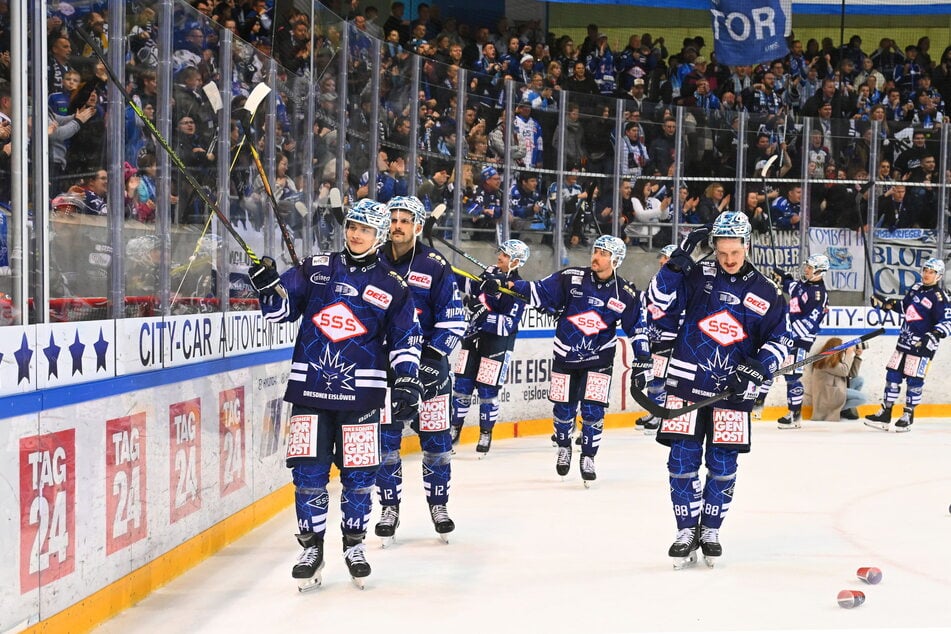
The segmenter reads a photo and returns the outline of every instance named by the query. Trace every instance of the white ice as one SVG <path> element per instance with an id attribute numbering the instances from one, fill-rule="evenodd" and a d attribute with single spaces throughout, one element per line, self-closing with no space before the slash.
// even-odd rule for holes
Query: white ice
<path id="1" fill-rule="evenodd" d="M 351 585 L 341 554 L 337 481 L 331 484 L 332 499 L 323 587 L 301 595 L 289 573 L 298 551 L 291 508 L 99 628 L 101 634 L 167 631 L 200 633 L 247 632 L 515 632 L 742 631 L 951 629 L 951 420 L 918 418 L 911 433 L 899 434 L 871 430 L 857 421 L 826 423 L 805 422 L 802 430 L 779 430 L 768 420 L 754 424 L 752 453 L 741 456 L 734 502 L 720 534 L 724 553 L 717 566 L 674 571 L 666 553 L 676 531 L 669 500 L 665 448 L 630 426 L 606 430 L 596 461 L 598 480 L 586 491 L 580 480 L 576 446 L 570 473 L 564 481 L 554 473 L 555 451 L 546 435 L 495 441 L 487 458 L 478 461 L 473 444 L 462 445 L 454 458 L 450 512 L 458 527 L 446 546 L 435 535 L 423 497 L 419 454 L 406 457 L 402 515 L 395 545 L 383 551 L 371 528 L 380 515 L 376 502 L 367 540 L 372 573 L 363 592 Z M 850 611 L 837 607 L 836 594 L 844 588 L 865 591 L 867 603 Z M 884 581 L 871 587 L 855 577 L 860 566 L 880 567 Z"/>

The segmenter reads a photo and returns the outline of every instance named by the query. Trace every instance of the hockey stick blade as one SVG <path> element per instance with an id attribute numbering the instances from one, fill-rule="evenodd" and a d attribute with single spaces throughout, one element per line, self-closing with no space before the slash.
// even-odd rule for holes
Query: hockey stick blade
<path id="1" fill-rule="evenodd" d="M 761 171 L 762 177 L 764 180 L 767 176 L 769 171 L 774 163 L 778 160 L 779 156 L 778 154 L 775 154 L 769 158 L 766 162 Z"/>
<path id="2" fill-rule="evenodd" d="M 210 81 L 204 85 L 203 84 L 202 90 L 208 99 L 210 105 L 215 113 L 219 112 L 223 105 L 220 92 L 217 85 L 214 82 Z"/>
<path id="3" fill-rule="evenodd" d="M 256 85 L 246 100 L 243 108 L 251 113 L 255 113 L 260 105 L 272 90 L 263 82 Z"/>
<path id="4" fill-rule="evenodd" d="M 709 397 L 682 407 L 670 409 L 656 404 L 647 394 L 640 390 L 633 390 L 632 395 L 637 403 L 653 416 L 665 419 L 672 419 L 726 399 L 732 395 L 731 391 L 727 390 Z M 778 369 L 773 376 L 788 374 L 800 368 L 813 363 L 836 352 L 855 346 L 885 333 L 885 328 L 878 328 L 834 347 Z"/>
<path id="5" fill-rule="evenodd" d="M 447 209 L 445 203 L 441 203 L 434 208 L 425 222 L 423 228 L 422 237 L 432 246 L 432 242 L 433 238 L 432 233 L 433 229 Z"/>

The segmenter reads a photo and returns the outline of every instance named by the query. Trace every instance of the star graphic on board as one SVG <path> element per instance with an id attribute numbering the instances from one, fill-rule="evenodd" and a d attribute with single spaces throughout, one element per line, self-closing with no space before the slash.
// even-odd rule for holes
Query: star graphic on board
<path id="1" fill-rule="evenodd" d="M 105 370 L 107 369 L 106 362 L 106 353 L 109 347 L 109 342 L 103 339 L 103 329 L 100 329 L 99 338 L 94 344 L 93 346 L 96 352 L 96 372 L 100 369 Z"/>
<path id="2" fill-rule="evenodd" d="M 18 377 L 17 381 L 18 385 L 23 379 L 30 381 L 30 361 L 32 360 L 33 352 L 29 346 L 25 333 L 22 338 L 21 346 L 14 354 L 18 367 Z"/>
<path id="3" fill-rule="evenodd" d="M 52 332 L 50 334 L 49 345 L 42 350 L 48 361 L 49 367 L 49 373 L 48 377 L 58 377 L 58 357 L 62 348 L 56 345 Z"/>
<path id="4" fill-rule="evenodd" d="M 71 375 L 75 375 L 77 373 L 82 374 L 82 357 L 86 346 L 80 341 L 78 329 L 75 334 L 75 338 L 73 343 L 68 348 L 70 352 L 72 360 L 72 371 Z"/>

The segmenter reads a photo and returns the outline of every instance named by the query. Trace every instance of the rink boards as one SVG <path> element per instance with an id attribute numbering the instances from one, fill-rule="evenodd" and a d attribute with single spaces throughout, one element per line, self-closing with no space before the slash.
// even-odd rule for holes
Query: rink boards
<path id="1" fill-rule="evenodd" d="M 283 458 L 288 407 L 282 397 L 296 325 L 267 326 L 256 312 L 194 315 L 0 328 L 0 395 L 5 453 L 0 471 L 7 485 L 0 494 L 6 513 L 0 528 L 0 543 L 11 557 L 0 573 L 0 632 L 37 625 L 37 631 L 83 630 L 121 610 L 285 507 L 292 499 Z M 550 318 L 527 310 L 501 400 L 500 436 L 549 432 L 547 399 L 553 323 Z M 890 334 L 872 341 L 862 368 L 870 401 L 877 401 L 883 386 L 883 368 L 894 344 L 898 317 L 858 307 L 832 308 L 823 331 L 847 339 L 883 324 Z M 609 425 L 631 424 L 637 408 L 627 393 L 630 347 L 621 343 L 610 393 Z M 938 381 L 927 381 L 921 414 L 938 413 L 949 400 Z M 942 349 L 930 374 L 944 377 L 951 368 L 951 357 Z M 772 390 L 768 404 L 781 405 L 785 389 Z"/>

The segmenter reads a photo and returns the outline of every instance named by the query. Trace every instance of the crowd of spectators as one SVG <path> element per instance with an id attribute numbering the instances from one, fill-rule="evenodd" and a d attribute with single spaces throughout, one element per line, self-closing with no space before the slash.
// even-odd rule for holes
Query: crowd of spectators
<path id="1" fill-rule="evenodd" d="M 491 28 L 441 19 L 438 7 L 420 3 L 412 19 L 401 2 L 393 2 L 386 17 L 356 1 L 326 4 L 347 23 L 321 18 L 311 25 L 309 15 L 294 9 L 276 16 L 272 0 L 190 0 L 191 9 L 175 7 L 171 144 L 198 182 L 216 191 L 217 154 L 230 151 L 232 216 L 250 226 L 262 227 L 268 215 L 262 184 L 243 142 L 250 135 L 264 154 L 265 122 L 238 115 L 246 97 L 268 74 L 268 56 L 279 62 L 273 156 L 278 169 L 277 200 L 293 203 L 302 196 L 304 172 L 312 170 L 320 201 L 335 182 L 337 143 L 347 142 L 344 191 L 351 199 L 370 193 L 369 174 L 376 172 L 375 196 L 380 200 L 407 193 L 409 174 L 415 171 L 417 191 L 430 208 L 444 202 L 452 209 L 456 183 L 463 184 L 461 217 L 468 236 L 492 239 L 503 221 L 515 232 L 553 231 L 556 201 L 564 201 L 563 230 L 568 246 L 585 244 L 589 232 L 612 231 L 616 222 L 628 242 L 669 240 L 670 213 L 679 208 L 682 223 L 706 223 L 727 206 L 746 211 L 756 227 L 796 228 L 807 209 L 813 225 L 856 228 L 867 223 L 869 200 L 877 198 L 879 226 L 934 228 L 938 221 L 938 141 L 951 91 L 951 45 L 933 58 L 928 37 L 903 47 L 885 37 L 869 52 L 858 35 L 839 48 L 828 38 L 803 42 L 791 36 L 789 56 L 756 66 L 722 66 L 702 36 L 684 38 L 678 48 L 649 33 L 631 34 L 624 49 L 613 50 L 605 33 L 592 23 L 583 42 L 541 31 L 537 22 L 512 23 L 503 17 Z M 104 50 L 110 45 L 103 3 L 54 3 L 47 24 L 51 193 L 55 203 L 80 213 L 105 214 L 108 208 L 97 177 L 105 162 L 108 75 L 77 27 L 83 27 Z M 131 0 L 127 5 L 127 87 L 146 115 L 154 118 L 158 107 L 158 0 Z M 157 187 L 155 168 L 160 148 L 129 107 L 125 107 L 125 216 L 143 222 L 155 221 Z M 235 115 L 228 134 L 219 131 L 216 109 L 206 85 L 220 82 L 219 39 L 225 28 L 234 34 L 231 93 L 223 99 Z M 771 177 L 820 179 L 804 201 L 801 186 L 749 187 L 744 200 L 732 200 L 737 176 L 760 180 L 762 168 L 773 155 L 779 157 Z M 175 223 L 202 223 L 208 213 L 184 179 L 174 174 L 170 192 Z M 341 46 L 341 27 L 348 29 L 346 140 L 339 139 L 336 54 Z M 0 142 L 9 154 L 10 88 L 0 82 Z M 515 170 L 507 210 L 503 210 L 502 173 L 506 152 Z M 413 55 L 422 57 L 420 94 L 411 96 L 409 79 Z M 310 64 L 314 69 L 315 118 L 306 120 Z M 873 121 L 879 121 L 879 164 L 870 165 Z M 461 129 L 456 121 L 459 80 L 467 77 Z M 683 186 L 676 192 L 672 181 L 680 138 Z M 300 139 L 314 135 L 313 161 L 303 161 Z M 747 147 L 746 173 L 737 175 L 737 148 Z M 614 209 L 614 173 L 621 174 L 620 208 Z M 454 158 L 459 144 L 463 149 L 463 173 L 457 177 Z M 869 187 L 870 176 L 903 184 Z M 803 139 L 803 117 L 813 117 L 812 134 Z M 407 164 L 413 142 L 419 162 L 414 171 Z M 747 113 L 746 138 L 739 136 L 740 112 Z M 513 105 L 504 103 L 509 82 L 515 82 Z M 381 40 L 380 59 L 373 59 L 372 37 Z M 566 170 L 563 190 L 558 192 L 555 171 Z M 506 138 L 506 111 L 513 113 L 512 136 Z M 376 157 L 369 154 L 374 131 L 380 142 Z M 303 228 L 298 214 L 288 214 L 297 232 Z M 372 91 L 374 73 L 379 73 L 378 103 Z M 615 139 L 615 118 L 619 115 L 623 132 Z M 418 131 L 415 141 L 409 137 L 415 117 Z M 624 111 L 614 112 L 619 97 Z"/>

